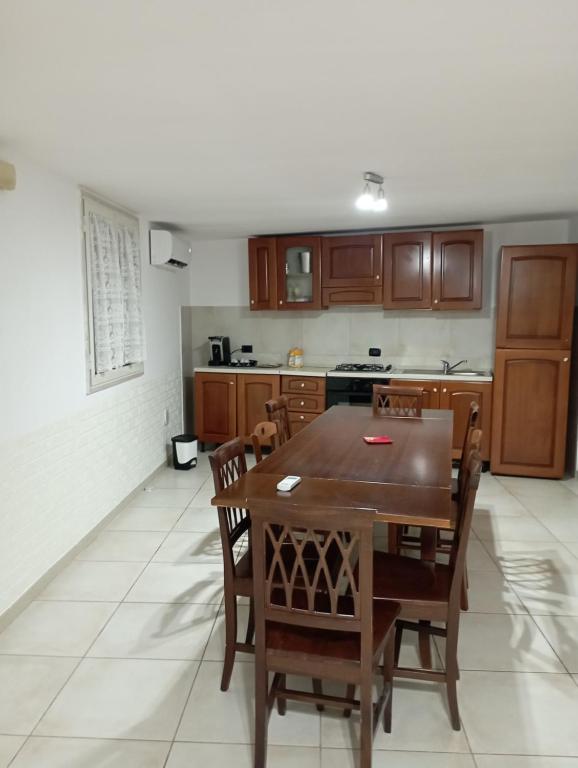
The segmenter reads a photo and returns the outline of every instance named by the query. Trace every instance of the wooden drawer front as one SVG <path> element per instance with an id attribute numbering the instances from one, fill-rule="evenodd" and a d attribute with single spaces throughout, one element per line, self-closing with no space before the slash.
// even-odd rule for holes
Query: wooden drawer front
<path id="1" fill-rule="evenodd" d="M 322 303 L 324 307 L 328 306 L 343 305 L 382 305 L 383 288 L 379 286 L 380 287 L 322 288 Z"/>
<path id="2" fill-rule="evenodd" d="M 313 395 L 305 394 L 303 395 L 292 395 L 288 396 L 288 409 L 291 411 L 303 412 L 320 413 L 324 410 L 325 400 L 324 395 Z"/>
<path id="3" fill-rule="evenodd" d="M 289 421 L 290 433 L 292 437 L 303 429 L 315 419 L 319 415 L 312 413 L 305 413 L 293 412 L 289 411 Z"/>
<path id="4" fill-rule="evenodd" d="M 325 379 L 322 377 L 310 377 L 288 376 L 282 376 L 282 392 L 287 394 L 294 393 L 311 393 L 325 395 Z"/>

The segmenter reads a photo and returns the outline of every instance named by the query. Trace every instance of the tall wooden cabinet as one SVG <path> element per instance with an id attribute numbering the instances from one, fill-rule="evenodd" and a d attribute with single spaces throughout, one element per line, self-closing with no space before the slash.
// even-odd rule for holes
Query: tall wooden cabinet
<path id="1" fill-rule="evenodd" d="M 249 444 L 250 436 L 257 423 L 269 420 L 264 405 L 269 400 L 280 396 L 280 387 L 279 376 L 266 374 L 238 374 L 237 379 L 237 434 Z"/>
<path id="2" fill-rule="evenodd" d="M 236 395 L 237 375 L 227 373 L 196 373 L 195 378 L 195 424 L 198 437 L 201 442 L 225 443 L 237 435 L 237 399 Z"/>
<path id="3" fill-rule="evenodd" d="M 497 473 L 546 478 L 560 478 L 564 475 L 573 317 L 576 292 L 576 273 L 578 257 L 578 245 L 561 245 L 504 247 L 502 252 L 498 306 L 491 464 L 492 471 Z"/>
<path id="4" fill-rule="evenodd" d="M 250 310 L 276 310 L 277 298 L 277 271 L 276 238 L 254 238 L 249 240 L 249 276 Z"/>

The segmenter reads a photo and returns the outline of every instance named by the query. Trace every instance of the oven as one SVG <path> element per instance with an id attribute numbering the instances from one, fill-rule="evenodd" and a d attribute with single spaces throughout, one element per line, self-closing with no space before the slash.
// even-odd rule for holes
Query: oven
<path id="1" fill-rule="evenodd" d="M 334 405 L 349 405 L 353 406 L 358 405 L 367 406 L 372 404 L 372 393 L 374 384 L 381 384 L 386 385 L 390 383 L 390 379 L 382 377 L 375 377 L 367 376 L 363 377 L 354 375 L 348 376 L 336 376 L 329 373 L 326 379 L 326 407 L 328 408 Z"/>

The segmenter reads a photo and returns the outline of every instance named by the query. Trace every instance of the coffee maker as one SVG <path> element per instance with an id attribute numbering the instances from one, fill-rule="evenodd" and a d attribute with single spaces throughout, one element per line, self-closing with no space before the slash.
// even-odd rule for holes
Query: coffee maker
<path id="1" fill-rule="evenodd" d="M 230 340 L 229 336 L 209 336 L 210 358 L 208 364 L 210 366 L 218 366 L 229 365 L 231 361 Z"/>

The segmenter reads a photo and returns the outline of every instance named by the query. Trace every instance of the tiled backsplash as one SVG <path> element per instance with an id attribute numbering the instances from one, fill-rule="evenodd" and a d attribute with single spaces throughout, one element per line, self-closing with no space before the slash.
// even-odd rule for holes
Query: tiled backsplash
<path id="1" fill-rule="evenodd" d="M 381 362 L 401 366 L 437 366 L 441 358 L 456 361 L 466 357 L 473 368 L 493 368 L 495 334 L 494 319 L 489 312 L 387 312 L 380 308 L 342 308 L 316 312 L 254 312 L 242 307 L 182 307 L 183 372 L 185 376 L 191 375 L 193 367 L 207 364 L 209 352 L 207 337 L 211 335 L 229 335 L 233 349 L 247 343 L 253 345 L 253 356 L 261 362 L 286 362 L 288 350 L 293 346 L 303 346 L 306 365 L 332 365 L 340 361 L 363 362 L 368 361 L 368 347 L 381 347 L 382 353 Z"/>

